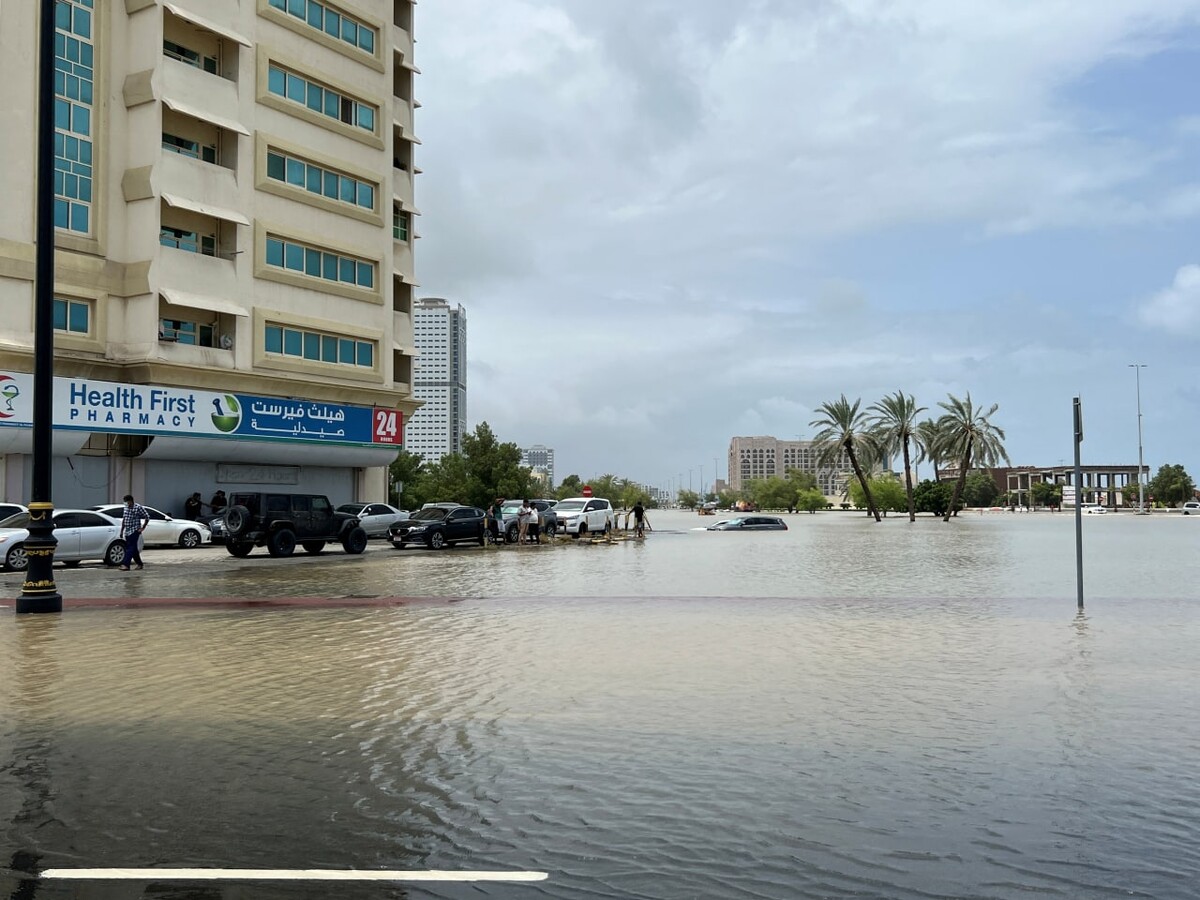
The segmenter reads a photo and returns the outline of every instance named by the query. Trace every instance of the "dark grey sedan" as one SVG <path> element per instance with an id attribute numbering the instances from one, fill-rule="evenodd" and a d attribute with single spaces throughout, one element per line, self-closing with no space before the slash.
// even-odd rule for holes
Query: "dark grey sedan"
<path id="1" fill-rule="evenodd" d="M 730 519 L 716 523 L 706 529 L 716 531 L 750 531 L 789 530 L 786 524 L 781 517 L 753 515 Z"/>

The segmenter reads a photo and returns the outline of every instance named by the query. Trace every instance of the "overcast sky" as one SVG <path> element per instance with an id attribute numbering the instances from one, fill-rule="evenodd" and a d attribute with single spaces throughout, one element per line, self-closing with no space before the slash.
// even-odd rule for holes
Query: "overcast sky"
<path id="1" fill-rule="evenodd" d="M 1200 478 L 1200 0 L 602 0 L 436 0 L 417 7 L 419 193 L 418 296 L 443 296 L 468 310 L 468 425 L 487 420 L 503 440 L 554 447 L 557 477 L 613 473 L 655 485 L 712 479 L 714 457 L 723 478 L 732 435 L 811 438 L 815 407 L 844 393 L 867 404 L 901 389 L 935 412 L 949 393 L 1000 406 L 996 416 L 1014 465 L 1071 462 L 1071 397 L 1083 396 L 1086 464 L 1136 464 L 1138 439 L 1134 364 L 1139 362 L 1146 464 L 1181 463 Z"/>

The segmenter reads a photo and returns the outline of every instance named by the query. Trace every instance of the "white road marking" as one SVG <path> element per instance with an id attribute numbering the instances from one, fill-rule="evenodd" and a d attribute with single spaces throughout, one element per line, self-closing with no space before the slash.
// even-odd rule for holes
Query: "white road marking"
<path id="1" fill-rule="evenodd" d="M 529 882 L 547 880 L 548 873 L 538 872 L 415 870 L 246 869 L 184 868 L 51 868 L 39 873 L 43 879 L 90 880 L 138 880 L 161 881 L 179 880 L 274 881 L 342 881 L 473 882 L 486 881 Z"/>

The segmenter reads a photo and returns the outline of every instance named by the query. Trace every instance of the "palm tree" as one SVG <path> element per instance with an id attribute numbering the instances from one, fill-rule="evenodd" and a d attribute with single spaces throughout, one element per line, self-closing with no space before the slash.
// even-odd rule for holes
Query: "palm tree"
<path id="1" fill-rule="evenodd" d="M 913 397 L 898 390 L 894 395 L 887 396 L 869 408 L 875 414 L 871 421 L 876 440 L 883 451 L 890 455 L 899 450 L 903 455 L 907 503 L 910 522 L 915 522 L 910 445 L 915 439 L 915 416 L 927 408 L 917 406 Z"/>
<path id="2" fill-rule="evenodd" d="M 945 460 L 939 447 L 942 436 L 937 423 L 932 419 L 927 419 L 915 425 L 912 437 L 917 450 L 916 464 L 928 460 L 932 463 L 934 470 L 934 483 L 940 481 L 940 464 Z"/>
<path id="3" fill-rule="evenodd" d="M 810 427 L 821 429 L 812 439 L 818 454 L 818 466 L 836 465 L 839 457 L 844 452 L 848 458 L 855 474 L 863 489 L 869 512 L 877 522 L 882 520 L 871 495 L 867 479 L 863 471 L 862 461 L 869 466 L 877 456 L 877 447 L 865 413 L 860 411 L 861 399 L 851 403 L 844 394 L 836 401 L 823 403 L 816 411 L 824 416 L 810 422 Z"/>
<path id="4" fill-rule="evenodd" d="M 951 394 L 947 402 L 940 402 L 939 406 L 947 412 L 937 420 L 937 427 L 941 434 L 936 446 L 943 459 L 958 459 L 959 470 L 949 506 L 943 520 L 948 521 L 958 502 L 970 467 L 974 464 L 988 468 L 995 466 L 999 461 L 1010 462 L 1002 443 L 1005 437 L 1004 431 L 988 420 L 998 409 L 998 404 L 993 404 L 985 413 L 973 406 L 969 392 L 963 400 Z"/>

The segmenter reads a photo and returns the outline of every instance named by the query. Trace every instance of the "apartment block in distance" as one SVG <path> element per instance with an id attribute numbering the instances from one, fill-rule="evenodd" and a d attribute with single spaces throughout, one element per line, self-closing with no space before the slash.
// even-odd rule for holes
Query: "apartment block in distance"
<path id="1" fill-rule="evenodd" d="M 424 457 L 426 461 L 435 462 L 448 453 L 459 453 L 462 449 L 462 437 L 466 429 L 467 382 L 467 321 L 465 309 L 440 298 L 422 298 L 417 301 L 413 313 L 416 359 L 413 384 L 414 396 L 422 405 L 409 422 L 405 435 L 405 448 Z"/>
<path id="2" fill-rule="evenodd" d="M 133 495 L 173 512 L 192 491 L 253 489 L 265 484 L 328 494 L 335 502 L 385 497 L 387 466 L 402 444 L 404 424 L 413 411 L 413 149 L 413 0 L 58 0 L 56 7 L 55 335 L 54 502 L 59 506 L 85 506 Z M 4 91 L 5 126 L 0 135 L 0 311 L 0 487 L 5 500 L 28 499 L 30 487 L 38 6 L 31 1 L 0 3 L 0 82 Z"/>
<path id="3" fill-rule="evenodd" d="M 835 466 L 818 467 L 818 452 L 812 441 L 782 440 L 767 436 L 735 437 L 731 439 L 728 457 L 729 485 L 733 491 L 742 491 L 750 481 L 774 476 L 783 477 L 792 469 L 815 475 L 818 488 L 828 498 L 839 498 L 845 495 L 851 466 L 848 458 L 843 452 Z"/>
<path id="4" fill-rule="evenodd" d="M 521 449 L 521 465 L 530 468 L 533 476 L 543 483 L 548 490 L 553 490 L 555 484 L 554 471 L 554 449 L 538 444 L 530 447 Z"/>

